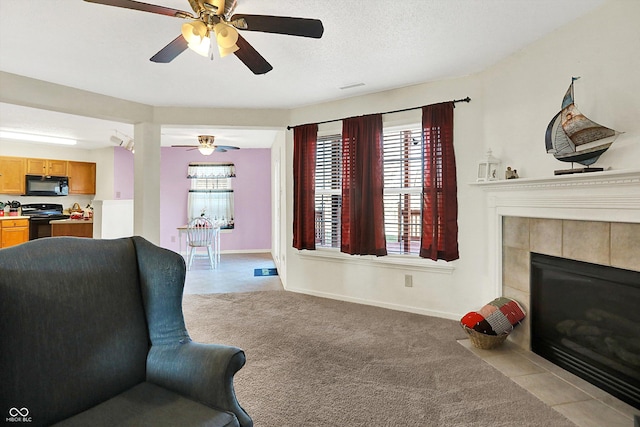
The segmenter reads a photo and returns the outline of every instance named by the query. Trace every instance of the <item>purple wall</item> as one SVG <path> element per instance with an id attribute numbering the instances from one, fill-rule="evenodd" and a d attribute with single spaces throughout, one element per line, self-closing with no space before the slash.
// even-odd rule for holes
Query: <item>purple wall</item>
<path id="1" fill-rule="evenodd" d="M 223 153 L 215 152 L 209 156 L 202 155 L 196 150 L 187 150 L 183 148 L 161 148 L 161 194 L 160 203 L 161 215 L 160 220 L 161 246 L 177 251 L 179 247 L 177 228 L 187 223 L 187 198 L 190 182 L 186 177 L 189 162 L 231 162 L 235 164 L 236 176 L 232 182 L 234 193 L 235 229 L 221 234 L 221 247 L 222 251 L 243 250 L 262 250 L 271 248 L 271 182 L 270 149 L 244 149 Z"/>
<path id="2" fill-rule="evenodd" d="M 226 251 L 271 250 L 271 156 L 270 149 L 243 149 L 221 153 L 215 152 L 209 156 L 201 155 L 197 150 L 163 147 L 161 151 L 160 246 L 177 252 L 179 248 L 177 227 L 187 224 L 187 196 L 190 184 L 186 174 L 189 162 L 231 162 L 235 164 L 237 177 L 233 179 L 235 218 L 235 228 L 230 231 L 223 231 L 221 235 L 221 250 Z M 114 197 L 119 191 L 122 199 L 133 198 L 133 155 L 126 150 L 117 148 L 114 154 Z"/>

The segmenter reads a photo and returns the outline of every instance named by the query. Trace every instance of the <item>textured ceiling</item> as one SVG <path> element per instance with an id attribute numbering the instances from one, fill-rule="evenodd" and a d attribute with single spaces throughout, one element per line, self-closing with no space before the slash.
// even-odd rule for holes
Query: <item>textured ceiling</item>
<path id="1" fill-rule="evenodd" d="M 322 39 L 314 39 L 244 31 L 243 35 L 275 68 L 265 75 L 255 76 L 233 55 L 211 61 L 188 50 L 168 64 L 151 63 L 148 59 L 180 33 L 181 19 L 73 0 L 1 0 L 0 5 L 0 70 L 124 99 L 157 106 L 264 108 L 291 108 L 426 82 L 472 74 L 482 70 L 603 3 L 605 0 L 297 0 L 238 0 L 237 13 L 264 14 L 316 18 L 322 20 L 325 30 Z M 146 0 L 146 2 L 190 11 L 187 0 Z M 14 115 L 7 105 L 0 110 L 0 128 L 11 127 Z M 339 88 L 362 83 L 351 89 Z"/>

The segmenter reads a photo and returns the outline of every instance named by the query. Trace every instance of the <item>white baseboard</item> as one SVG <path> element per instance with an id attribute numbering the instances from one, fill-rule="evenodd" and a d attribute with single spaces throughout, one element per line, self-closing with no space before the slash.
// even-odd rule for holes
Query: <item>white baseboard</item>
<path id="1" fill-rule="evenodd" d="M 240 249 L 238 250 L 223 250 L 222 249 L 221 254 L 238 254 L 257 253 L 271 253 L 271 249 Z"/>
<path id="2" fill-rule="evenodd" d="M 372 300 L 352 297 L 343 295 L 292 287 L 285 287 L 286 291 L 310 295 L 325 298 L 360 304 L 379 307 L 399 311 L 453 320 L 461 320 L 462 314 L 430 310 L 421 308 Z"/>

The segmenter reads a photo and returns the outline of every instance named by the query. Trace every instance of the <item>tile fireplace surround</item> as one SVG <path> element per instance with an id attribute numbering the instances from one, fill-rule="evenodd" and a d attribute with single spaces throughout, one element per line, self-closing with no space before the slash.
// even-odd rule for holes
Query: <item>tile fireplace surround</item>
<path id="1" fill-rule="evenodd" d="M 529 308 L 529 253 L 535 252 L 599 264 L 640 271 L 640 170 L 627 170 L 556 176 L 549 178 L 536 178 L 496 181 L 478 184 L 487 194 L 487 220 L 491 283 L 496 283 L 495 294 L 513 297 Z M 530 350 L 528 323 L 524 323 L 522 328 L 516 328 L 509 339 L 524 349 Z"/>
<path id="2" fill-rule="evenodd" d="M 631 270 L 640 271 L 640 170 L 627 170 L 556 176 L 547 178 L 529 178 L 472 184 L 484 189 L 487 199 L 487 234 L 491 284 L 496 283 L 495 294 L 517 299 L 529 313 L 530 301 L 530 253 L 534 252 Z M 522 325 L 514 329 L 508 340 L 509 347 L 526 358 L 536 359 L 540 365 L 552 365 L 530 351 L 530 325 L 526 318 Z M 640 412 L 618 401 L 618 406 L 624 408 L 627 417 Z M 622 425 L 633 425 L 633 420 L 626 418 Z M 576 419 L 570 418 L 579 425 L 586 425 Z M 556 409 L 564 413 L 560 404 Z"/>

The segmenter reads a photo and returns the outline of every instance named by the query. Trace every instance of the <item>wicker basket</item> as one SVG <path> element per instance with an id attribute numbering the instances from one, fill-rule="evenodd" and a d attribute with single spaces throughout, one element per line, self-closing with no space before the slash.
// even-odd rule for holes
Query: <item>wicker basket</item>
<path id="1" fill-rule="evenodd" d="M 461 324 L 462 327 L 469 336 L 471 342 L 476 348 L 483 349 L 491 349 L 496 348 L 503 344 L 510 332 L 506 332 L 500 335 L 487 335 L 470 328 L 463 324 Z"/>

